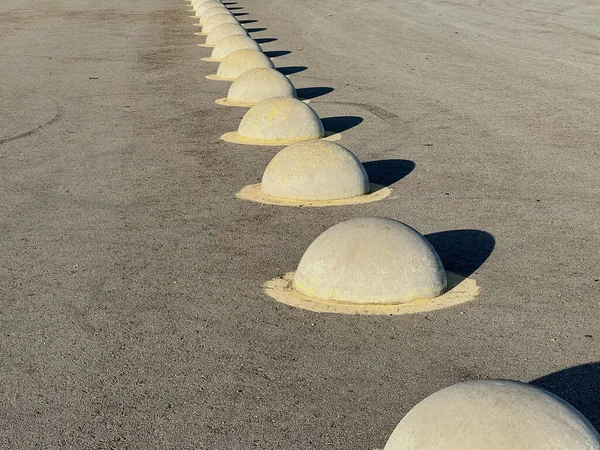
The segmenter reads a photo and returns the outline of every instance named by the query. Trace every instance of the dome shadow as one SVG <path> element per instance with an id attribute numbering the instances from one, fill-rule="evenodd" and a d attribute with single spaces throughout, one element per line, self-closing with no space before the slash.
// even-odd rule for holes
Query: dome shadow
<path id="1" fill-rule="evenodd" d="M 415 167 L 415 163 L 413 161 L 401 159 L 389 159 L 387 160 L 379 160 L 364 162 L 362 163 L 368 175 L 370 182 L 378 185 L 389 186 L 397 182 L 405 177 L 413 171 Z"/>
<path id="2" fill-rule="evenodd" d="M 313 99 L 327 94 L 334 91 L 334 89 L 330 87 L 311 87 L 307 88 L 298 88 L 296 89 L 298 97 L 302 99 Z"/>
<path id="3" fill-rule="evenodd" d="M 481 230 L 471 229 L 463 229 L 461 230 L 452 230 L 428 234 L 425 237 L 436 250 L 446 270 L 460 275 L 464 277 L 468 277 L 478 269 L 486 261 L 493 251 L 495 247 L 495 238 L 489 233 Z"/>
<path id="4" fill-rule="evenodd" d="M 283 50 L 281 51 L 265 51 L 264 54 L 270 58 L 274 58 L 286 55 L 291 54 L 291 51 Z"/>
<path id="5" fill-rule="evenodd" d="M 529 383 L 544 389 L 556 395 L 569 403 L 585 416 L 596 429 L 600 431 L 600 362 L 595 362 L 565 369 L 536 379 Z M 589 339 L 596 339 L 599 337 L 593 336 Z M 590 345 L 593 345 L 592 340 L 590 340 Z"/>
<path id="6" fill-rule="evenodd" d="M 255 41 L 259 44 L 267 43 L 277 41 L 277 38 L 256 38 Z"/>
<path id="7" fill-rule="evenodd" d="M 290 67 L 285 67 L 277 68 L 276 70 L 285 75 L 289 75 L 307 70 L 309 68 L 305 66 L 288 66 Z"/>
<path id="8" fill-rule="evenodd" d="M 363 122 L 363 118 L 356 116 L 339 116 L 335 117 L 323 118 L 322 121 L 323 125 L 326 130 L 331 131 L 337 133 L 343 132 L 355 127 Z"/>

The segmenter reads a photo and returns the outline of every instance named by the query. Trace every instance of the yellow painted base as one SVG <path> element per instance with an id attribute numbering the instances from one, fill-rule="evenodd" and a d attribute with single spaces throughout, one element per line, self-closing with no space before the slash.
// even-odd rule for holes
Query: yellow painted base
<path id="1" fill-rule="evenodd" d="M 216 99 L 215 103 L 222 106 L 236 107 L 249 108 L 256 105 L 256 103 L 243 103 L 233 102 L 229 100 L 226 98 Z M 302 99 L 300 99 L 302 102 L 307 104 L 310 103 L 310 100 Z"/>
<path id="2" fill-rule="evenodd" d="M 275 146 L 287 146 L 303 140 L 281 140 L 277 141 L 273 140 L 253 140 L 245 138 L 241 138 L 237 132 L 229 132 L 221 136 L 221 139 L 227 142 L 245 145 Z M 338 133 L 334 133 L 326 131 L 326 136 L 321 139 L 325 140 L 332 141 L 337 141 L 341 139 L 341 135 Z"/>
<path id="3" fill-rule="evenodd" d="M 290 306 L 320 313 L 330 313 L 360 315 L 398 315 L 428 312 L 454 306 L 474 300 L 480 291 L 475 280 L 452 273 L 447 271 L 448 285 L 448 291 L 443 295 L 430 299 L 418 299 L 409 303 L 393 304 L 358 304 L 318 300 L 300 294 L 293 289 L 294 272 L 290 272 L 282 277 L 271 280 L 263 285 L 264 291 L 267 295 L 279 302 Z"/>
<path id="4" fill-rule="evenodd" d="M 235 196 L 239 199 L 265 204 L 282 206 L 299 207 L 319 207 L 338 206 L 369 203 L 381 200 L 387 197 L 391 194 L 391 189 L 387 187 L 371 183 L 370 193 L 365 195 L 343 199 L 329 200 L 299 200 L 270 197 L 263 194 L 261 190 L 261 184 L 248 185 L 238 192 Z"/>
<path id="5" fill-rule="evenodd" d="M 219 63 L 223 61 L 222 59 L 218 59 L 211 57 L 204 57 L 206 58 L 201 58 L 201 61 L 210 62 L 212 62 Z M 202 46 L 202 44 L 198 44 L 198 46 Z"/>
<path id="6" fill-rule="evenodd" d="M 216 74 L 211 74 L 213 75 L 208 75 L 204 78 L 215 81 L 231 81 L 229 82 L 235 81 L 235 78 L 225 78 L 221 77 Z"/>

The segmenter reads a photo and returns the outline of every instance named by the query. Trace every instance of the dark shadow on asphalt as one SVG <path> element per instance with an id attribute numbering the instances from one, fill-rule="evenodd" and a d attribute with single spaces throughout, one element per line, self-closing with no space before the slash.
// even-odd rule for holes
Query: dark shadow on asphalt
<path id="1" fill-rule="evenodd" d="M 464 277 L 468 277 L 473 273 L 484 263 L 494 250 L 495 246 L 495 238 L 489 233 L 481 230 L 473 229 L 463 229 L 461 230 L 452 230 L 429 234 L 425 236 L 437 252 L 446 270 L 460 275 Z"/>
<path id="2" fill-rule="evenodd" d="M 297 89 L 297 94 L 300 99 L 313 99 L 327 94 L 334 91 L 334 89 L 330 87 L 313 87 L 309 88 L 301 88 Z"/>
<path id="3" fill-rule="evenodd" d="M 236 17 L 249 15 L 249 13 L 232 13 L 232 15 Z"/>
<path id="4" fill-rule="evenodd" d="M 268 29 L 266 28 L 249 28 L 245 30 L 247 31 L 245 32 L 251 33 L 265 31 Z"/>
<path id="5" fill-rule="evenodd" d="M 286 55 L 291 54 L 291 51 L 267 51 L 263 53 L 270 58 L 274 58 Z"/>
<path id="6" fill-rule="evenodd" d="M 397 182 L 405 177 L 414 170 L 415 164 L 413 161 L 401 159 L 390 159 L 386 160 L 379 160 L 364 162 L 363 165 L 368 175 L 370 182 L 378 185 L 389 186 Z"/>
<path id="7" fill-rule="evenodd" d="M 355 127 L 363 122 L 363 118 L 356 116 L 338 116 L 336 117 L 331 117 L 322 119 L 325 130 L 331 131 L 337 133 L 343 132 Z"/>
<path id="8" fill-rule="evenodd" d="M 255 19 L 250 19 L 252 20 L 239 20 L 239 23 L 243 25 L 245 24 L 249 24 L 256 23 L 259 21 Z"/>
<path id="9" fill-rule="evenodd" d="M 565 369 L 539 378 L 531 381 L 531 384 L 544 389 L 550 392 L 568 402 L 586 417 L 597 430 L 600 430 L 600 362 L 595 362 Z M 597 340 L 600 336 L 594 336 L 588 335 L 589 345 L 598 345 Z"/>
<path id="10" fill-rule="evenodd" d="M 277 41 L 277 38 L 256 38 L 255 41 L 259 44 L 267 43 Z"/>
<path id="11" fill-rule="evenodd" d="M 281 73 L 285 75 L 289 75 L 307 70 L 307 66 L 292 66 L 288 67 L 276 68 Z"/>

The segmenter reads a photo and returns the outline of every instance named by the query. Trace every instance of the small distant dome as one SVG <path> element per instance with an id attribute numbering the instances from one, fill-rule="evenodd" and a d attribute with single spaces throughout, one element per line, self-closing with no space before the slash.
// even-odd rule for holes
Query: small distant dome
<path id="1" fill-rule="evenodd" d="M 209 1 L 216 1 L 214 0 L 195 0 L 191 3 L 193 10 L 197 10 L 199 6 Z M 218 0 L 216 0 L 217 2 L 222 4 L 223 3 Z"/>
<path id="2" fill-rule="evenodd" d="M 376 217 L 352 219 L 335 225 L 320 235 L 307 249 L 298 266 L 294 280 L 294 290 L 308 297 L 321 300 L 362 304 L 393 304 L 408 303 L 416 299 L 433 298 L 443 294 L 447 286 L 446 274 L 439 257 L 428 241 L 418 232 L 409 226 L 395 220 Z"/>
<path id="3" fill-rule="evenodd" d="M 238 77 L 232 84 L 228 92 L 227 100 L 232 104 L 238 104 L 242 106 L 252 106 L 264 100 L 275 97 L 284 97 L 297 98 L 295 87 L 287 77 L 277 70 L 268 68 L 256 68 L 245 72 Z"/>
<path id="4" fill-rule="evenodd" d="M 240 35 L 247 36 L 247 32 L 241 25 L 233 23 L 227 23 L 216 26 L 207 36 L 205 44 L 211 46 L 215 46 L 224 38 L 230 36 L 236 35 Z"/>
<path id="5" fill-rule="evenodd" d="M 286 145 L 301 141 L 322 138 L 325 134 L 322 122 L 316 113 L 306 104 L 296 99 L 287 97 L 276 97 L 259 102 L 245 114 L 239 126 L 237 136 L 242 140 L 257 141 L 276 141 Z"/>
<path id="6" fill-rule="evenodd" d="M 199 18 L 209 9 L 213 7 L 223 6 L 223 5 L 220 1 L 214 0 L 210 0 L 204 2 L 197 7 L 195 14 L 195 16 Z"/>
<path id="7" fill-rule="evenodd" d="M 217 14 L 207 19 L 202 28 L 202 32 L 207 34 L 211 32 L 215 28 L 220 25 L 228 23 L 235 24 L 239 25 L 239 23 L 229 12 L 225 13 Z"/>
<path id="8" fill-rule="evenodd" d="M 363 166 L 353 153 L 337 143 L 321 140 L 312 140 L 297 143 L 283 149 L 270 161 L 262 177 L 261 190 L 264 195 L 277 198 L 296 200 L 313 200 L 317 201 L 342 199 L 356 197 L 370 193 L 370 186 L 368 176 Z"/>
<path id="9" fill-rule="evenodd" d="M 589 421 L 568 403 L 544 390 L 524 383 L 502 380 L 481 380 L 460 383 L 438 391 L 417 404 L 400 422 L 388 440 L 384 450 L 563 450 L 600 450 L 600 437 Z"/>
<path id="10" fill-rule="evenodd" d="M 233 80 L 237 78 L 246 71 L 256 68 L 274 68 L 274 67 L 270 59 L 263 53 L 261 51 L 249 49 L 242 49 L 231 53 L 221 62 L 217 71 L 217 76 L 226 79 Z"/>
<path id="11" fill-rule="evenodd" d="M 215 6 L 205 11 L 205 13 L 200 17 L 199 21 L 199 25 L 205 25 L 207 20 L 216 15 L 221 14 L 230 14 L 228 9 L 223 6 Z"/>
<path id="12" fill-rule="evenodd" d="M 237 50 L 248 49 L 259 51 L 262 51 L 260 46 L 251 38 L 245 35 L 230 35 L 218 41 L 218 42 L 212 52 L 211 57 L 216 60 L 222 60 L 230 54 Z"/>

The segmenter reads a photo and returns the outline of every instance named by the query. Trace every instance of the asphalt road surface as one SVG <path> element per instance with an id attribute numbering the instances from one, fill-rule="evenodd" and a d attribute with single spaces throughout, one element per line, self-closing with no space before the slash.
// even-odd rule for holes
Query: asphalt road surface
<path id="1" fill-rule="evenodd" d="M 596 1 L 538 0 L 231 0 L 252 33 L 313 105 L 329 129 L 342 132 L 342 143 L 363 160 L 372 180 L 393 187 L 392 197 L 376 203 L 332 208 L 289 208 L 244 202 L 233 196 L 243 186 L 257 182 L 276 149 L 222 143 L 220 134 L 235 130 L 245 110 L 218 106 L 213 101 L 227 94 L 228 83 L 205 80 L 218 66 L 199 60 L 211 51 L 195 45 L 203 42 L 183 0 L 1 0 L 0 19 L 0 448 L 153 449 L 380 449 L 399 420 L 416 402 L 444 387 L 468 379 L 501 378 L 534 381 L 568 400 L 600 427 L 599 134 L 600 7 Z M 482 290 L 475 302 L 431 313 L 388 317 L 316 314 L 279 304 L 263 294 L 262 283 L 294 269 L 308 245 L 323 231 L 342 220 L 362 216 L 385 216 L 404 221 L 428 236 L 449 270 L 474 278 Z"/>

